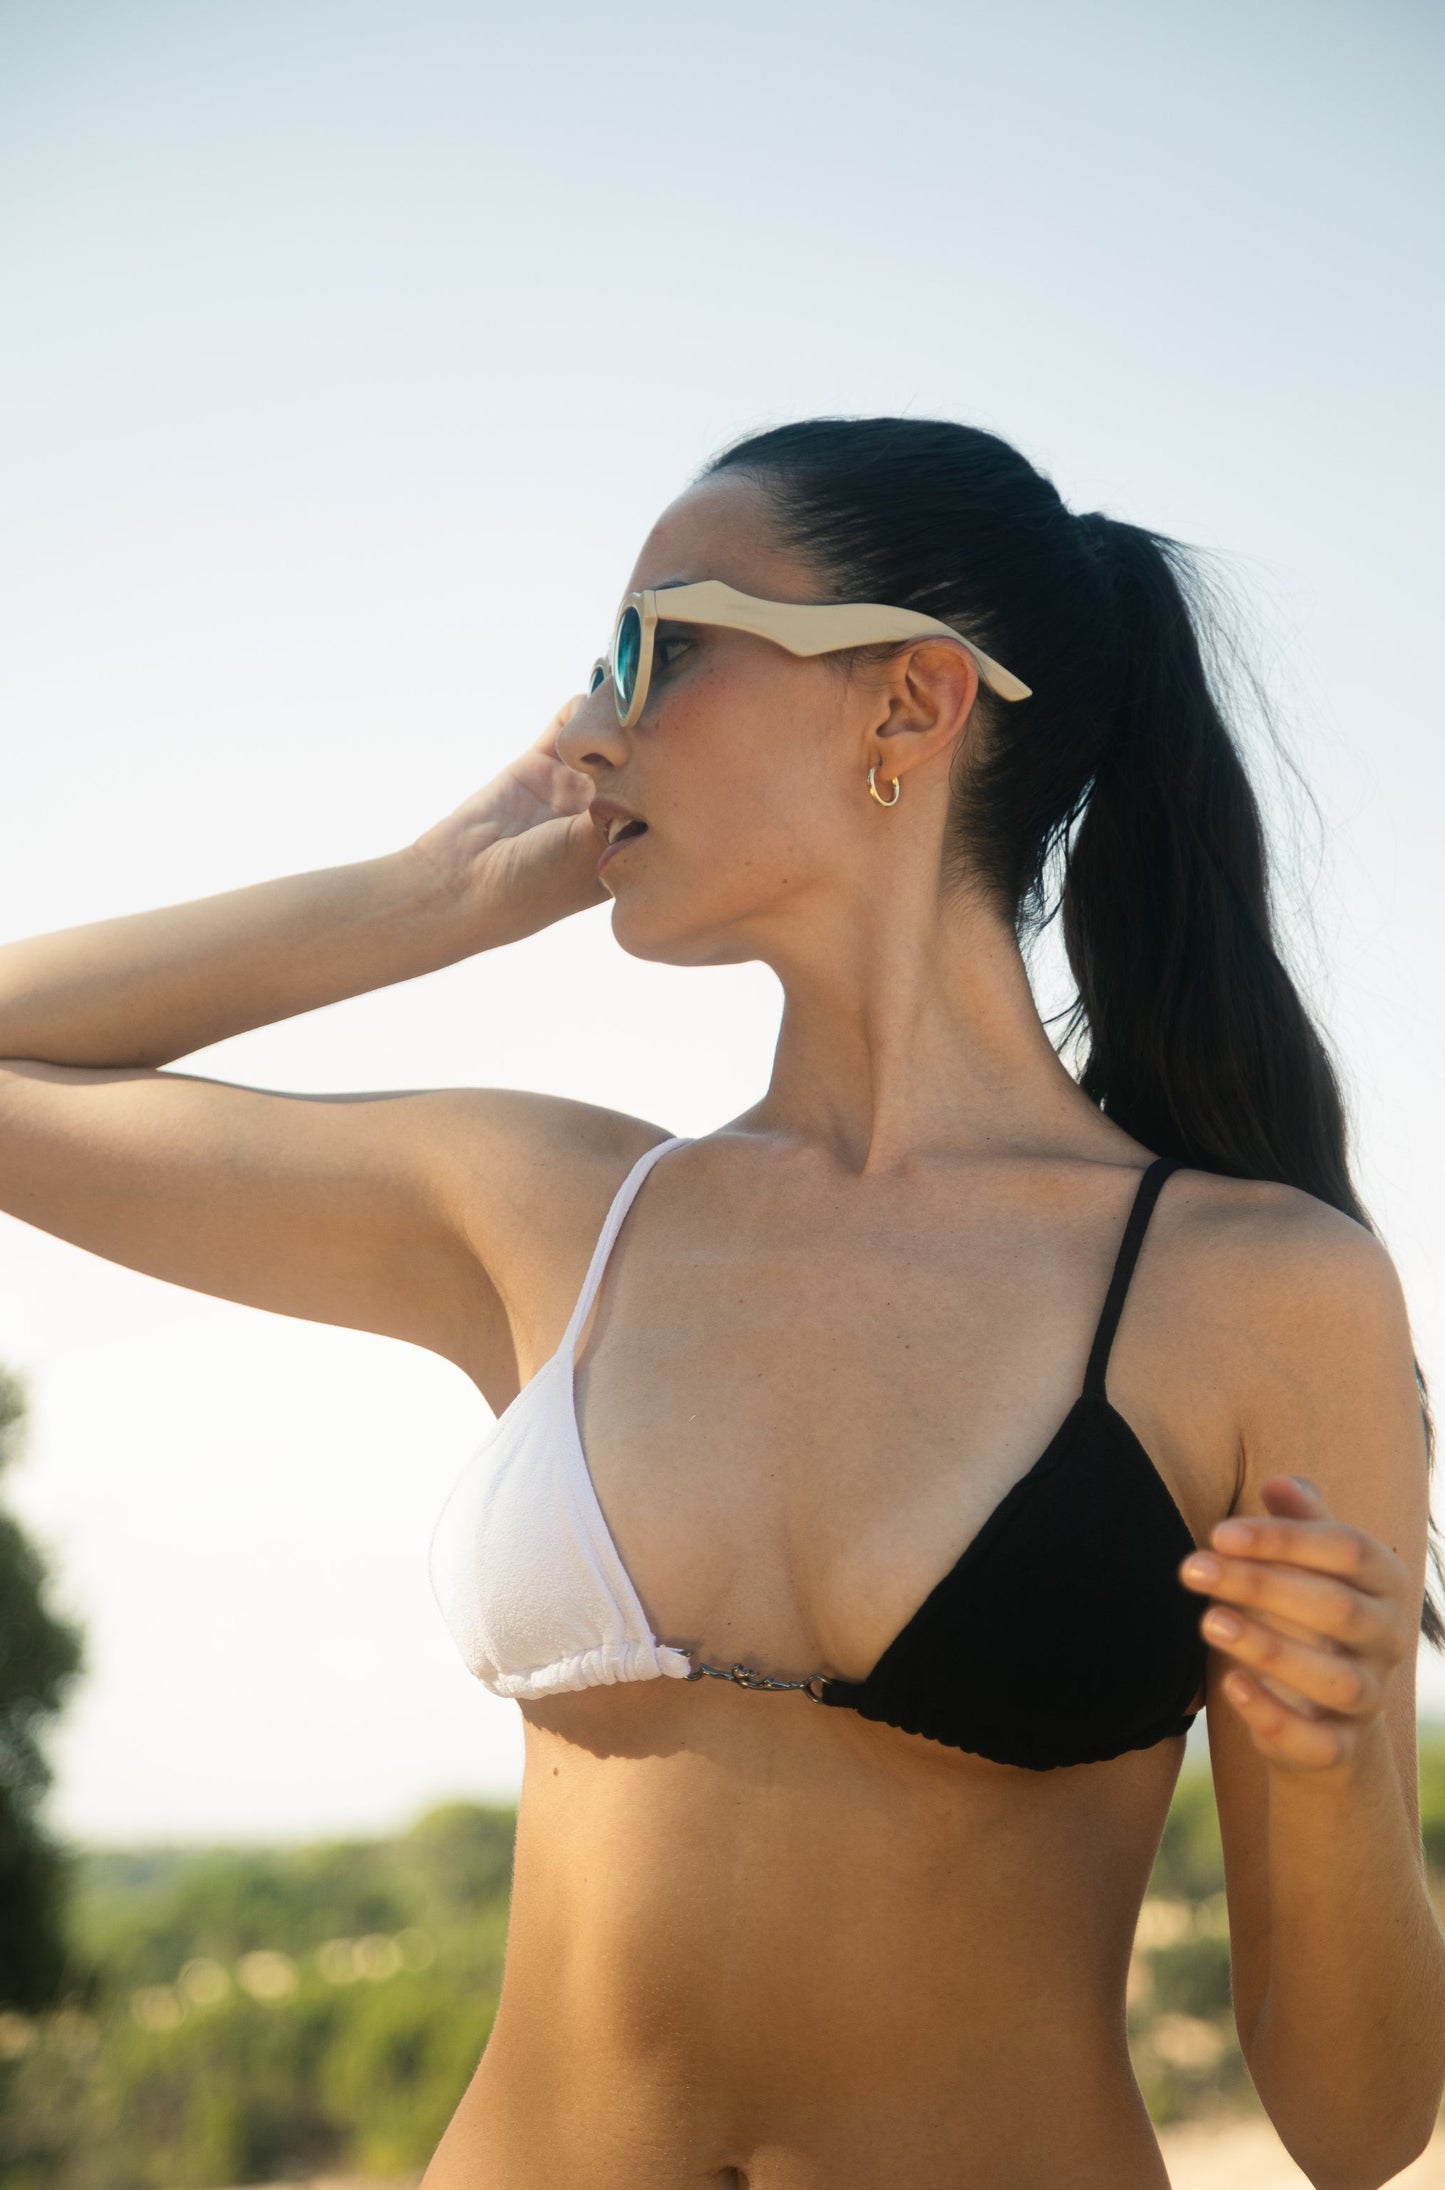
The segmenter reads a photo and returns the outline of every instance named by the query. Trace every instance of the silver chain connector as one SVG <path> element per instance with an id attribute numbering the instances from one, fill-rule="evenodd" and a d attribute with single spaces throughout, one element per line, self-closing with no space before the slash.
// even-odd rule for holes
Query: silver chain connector
<path id="1" fill-rule="evenodd" d="M 821 1688 L 826 1676 L 818 1673 L 796 1680 L 777 1679 L 764 1675 L 740 1661 L 735 1661 L 731 1667 L 716 1666 L 700 1659 L 690 1652 L 684 1652 L 692 1669 L 685 1677 L 691 1681 L 706 1676 L 727 1680 L 745 1689 L 802 1691 L 815 1701 L 822 1701 Z"/>

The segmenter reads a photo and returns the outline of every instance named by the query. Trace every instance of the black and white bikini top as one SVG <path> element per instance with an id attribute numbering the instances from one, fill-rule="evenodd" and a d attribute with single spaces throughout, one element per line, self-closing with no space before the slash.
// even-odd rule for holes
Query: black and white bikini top
<path id="1" fill-rule="evenodd" d="M 1189 1526 L 1135 1432 L 1106 1398 L 1104 1369 L 1154 1199 L 1178 1160 L 1160 1156 L 1142 1172 L 1095 1333 L 1082 1390 L 1041 1455 L 1015 1483 L 861 1682 L 814 1675 L 795 1681 L 771 1680 L 741 1664 L 723 1669 L 656 1638 L 602 1513 L 581 1444 L 574 1402 L 574 1351 L 623 1219 L 653 1163 L 688 1140 L 677 1135 L 653 1145 L 632 1168 L 613 1199 L 561 1344 L 498 1418 L 454 1485 L 432 1532 L 428 1565 L 434 1595 L 467 1667 L 495 1694 L 522 1699 L 658 1677 L 697 1680 L 710 1673 L 749 1688 L 782 1688 L 998 1762 L 1037 1769 L 1104 1760 L 1188 1731 L 1207 1659 L 1196 1600 L 1176 1571 L 1195 1543 Z"/>

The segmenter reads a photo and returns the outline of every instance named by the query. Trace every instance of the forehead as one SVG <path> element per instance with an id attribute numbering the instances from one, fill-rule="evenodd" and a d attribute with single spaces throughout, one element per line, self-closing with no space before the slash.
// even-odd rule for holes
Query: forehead
<path id="1" fill-rule="evenodd" d="M 778 538 L 775 516 L 760 485 L 740 473 L 723 473 L 689 487 L 662 512 L 643 543 L 624 591 L 636 591 L 662 585 L 718 579 L 741 591 L 766 598 L 812 598 L 816 583 L 801 558 Z"/>

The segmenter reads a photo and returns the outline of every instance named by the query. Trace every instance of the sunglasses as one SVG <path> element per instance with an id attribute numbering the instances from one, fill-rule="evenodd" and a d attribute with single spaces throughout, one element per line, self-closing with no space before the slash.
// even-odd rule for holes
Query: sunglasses
<path id="1" fill-rule="evenodd" d="M 982 681 L 1003 699 L 1014 702 L 1031 696 L 1031 688 L 948 624 L 914 611 L 877 604 L 786 604 L 747 595 L 722 582 L 711 580 L 627 594 L 619 611 L 609 657 L 596 660 L 589 675 L 588 692 L 594 692 L 611 674 L 619 725 L 630 728 L 641 716 L 649 690 L 655 632 L 659 619 L 737 629 L 770 640 L 796 656 L 812 656 L 883 641 L 943 635 L 962 645 L 975 659 Z"/>

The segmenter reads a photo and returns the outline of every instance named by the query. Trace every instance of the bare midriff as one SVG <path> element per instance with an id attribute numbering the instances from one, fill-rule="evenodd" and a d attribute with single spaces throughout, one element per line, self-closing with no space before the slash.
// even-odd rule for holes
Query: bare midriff
<path id="1" fill-rule="evenodd" d="M 1125 1987 L 1135 1922 L 1184 1750 L 1182 1736 L 1101 1764 L 1037 1772 L 1002 1766 L 789 1694 L 657 1679 L 525 1704 L 527 1762 L 519 1813 L 510 1931 L 499 2015 L 481 2062 L 423 2179 L 426 2190 L 992 2190 L 1167 2190 L 1167 2174 L 1131 2068 L 1125 2033 Z"/>

